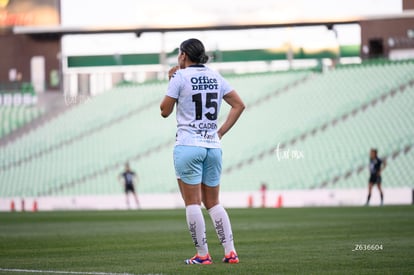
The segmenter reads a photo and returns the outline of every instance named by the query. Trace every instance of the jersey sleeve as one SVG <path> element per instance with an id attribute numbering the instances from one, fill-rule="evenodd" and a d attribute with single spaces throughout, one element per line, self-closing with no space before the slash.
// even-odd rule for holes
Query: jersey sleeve
<path id="1" fill-rule="evenodd" d="M 181 83 L 181 74 L 177 71 L 172 77 L 169 83 L 166 95 L 173 98 L 178 99 L 180 91 Z"/>

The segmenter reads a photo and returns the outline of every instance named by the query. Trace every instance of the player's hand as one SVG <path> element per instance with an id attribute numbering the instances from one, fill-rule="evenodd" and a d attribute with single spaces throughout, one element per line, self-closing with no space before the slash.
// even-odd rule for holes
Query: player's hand
<path id="1" fill-rule="evenodd" d="M 175 72 L 179 70 L 179 66 L 175 66 L 173 67 L 169 70 L 168 75 L 169 81 L 175 73 Z"/>

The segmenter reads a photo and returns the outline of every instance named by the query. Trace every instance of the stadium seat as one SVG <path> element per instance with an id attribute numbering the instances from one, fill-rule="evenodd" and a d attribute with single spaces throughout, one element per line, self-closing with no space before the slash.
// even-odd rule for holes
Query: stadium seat
<path id="1" fill-rule="evenodd" d="M 229 76 L 228 81 L 239 93 L 247 105 L 246 111 L 232 130 L 223 140 L 223 162 L 222 190 L 227 191 L 235 190 L 246 191 L 258 190 L 262 182 L 268 183 L 269 189 L 309 189 L 322 186 L 326 188 L 344 188 L 366 186 L 366 172 L 357 173 L 358 167 L 367 164 L 369 147 L 378 147 L 381 155 L 387 155 L 413 144 L 414 133 L 412 128 L 414 113 L 414 87 L 409 87 L 401 91 L 399 87 L 411 80 L 414 62 L 387 62 L 382 64 L 373 63 L 340 67 L 323 73 L 316 73 L 309 71 L 295 71 Z M 10 144 L 0 148 L 0 181 L 6 183 L 0 186 L 0 197 L 12 196 L 114 194 L 122 194 L 122 189 L 116 179 L 126 161 L 130 161 L 133 169 L 137 171 L 140 179 L 138 191 L 144 193 L 163 193 L 177 191 L 172 160 L 172 151 L 175 133 L 175 118 L 162 119 L 159 113 L 159 103 L 165 93 L 167 82 L 122 86 L 87 100 Z M 410 185 L 405 174 L 401 177 L 401 169 L 407 169 L 404 161 L 413 159 L 412 150 L 406 154 L 401 154 L 393 160 L 401 167 L 389 169 L 389 176 L 395 177 L 394 187 Z M 278 144 L 284 145 L 290 158 L 295 150 L 304 154 L 302 159 L 278 159 L 276 149 Z M 223 121 L 229 108 L 225 103 L 219 120 Z M 17 113 L 13 117 L 26 118 L 26 113 Z M 349 171 L 353 171 L 348 178 L 343 177 Z"/>

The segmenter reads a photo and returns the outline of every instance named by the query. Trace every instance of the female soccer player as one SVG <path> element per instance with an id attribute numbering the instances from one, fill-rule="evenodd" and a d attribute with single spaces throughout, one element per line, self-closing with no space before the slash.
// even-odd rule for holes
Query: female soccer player
<path id="1" fill-rule="evenodd" d="M 370 173 L 368 191 L 368 195 L 366 203 L 366 206 L 368 206 L 370 201 L 373 186 L 376 185 L 380 193 L 381 203 L 382 206 L 383 204 L 383 191 L 381 186 L 382 180 L 381 175 L 382 171 L 386 168 L 386 161 L 385 159 L 383 160 L 378 157 L 378 153 L 377 149 L 372 148 L 370 152 L 370 160 L 369 167 Z"/>
<path id="2" fill-rule="evenodd" d="M 224 249 L 223 263 L 238 263 L 239 259 L 234 247 L 232 230 L 230 221 L 227 212 L 219 202 L 219 187 L 222 165 L 222 154 L 220 140 L 230 129 L 238 119 L 245 107 L 243 102 L 235 91 L 220 74 L 203 65 L 208 61 L 204 46 L 201 41 L 194 39 L 189 39 L 181 43 L 178 58 L 178 66 L 172 68 L 169 72 L 169 83 L 166 95 L 160 105 L 161 115 L 165 118 L 171 114 L 176 103 L 177 134 L 174 152 L 174 165 L 179 186 L 186 208 L 186 216 L 187 224 L 197 251 L 195 257 L 185 260 L 185 264 L 212 264 L 207 245 L 205 223 L 201 208 L 201 201 L 208 211 L 214 225 L 218 237 Z M 218 126 L 218 115 L 223 98 L 231 107 L 230 112 L 221 127 Z"/>

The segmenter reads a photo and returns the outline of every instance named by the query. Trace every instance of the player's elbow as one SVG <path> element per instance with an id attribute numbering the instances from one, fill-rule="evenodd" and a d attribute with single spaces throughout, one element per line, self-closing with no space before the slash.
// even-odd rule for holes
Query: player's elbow
<path id="1" fill-rule="evenodd" d="M 161 103 L 160 106 L 161 116 L 164 118 L 168 117 L 169 115 L 166 111 L 166 109 L 163 103 Z"/>
<path id="2" fill-rule="evenodd" d="M 239 115 L 240 114 L 245 110 L 246 106 L 242 101 L 240 102 L 233 107 L 238 111 Z"/>
<path id="3" fill-rule="evenodd" d="M 245 111 L 246 106 L 242 101 L 240 104 L 240 107 L 239 107 L 243 113 L 244 109 Z"/>
<path id="4" fill-rule="evenodd" d="M 163 101 L 162 101 L 160 105 L 161 115 L 162 117 L 167 118 L 172 112 L 174 108 L 174 105 L 176 100 L 173 98 L 166 96 Z"/>
<path id="5" fill-rule="evenodd" d="M 161 108 L 161 115 L 163 118 L 167 118 L 171 113 L 172 112 L 169 112 L 164 108 L 161 106 L 160 110 Z"/>

